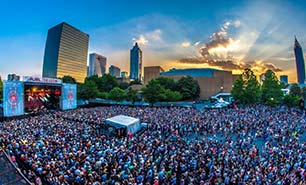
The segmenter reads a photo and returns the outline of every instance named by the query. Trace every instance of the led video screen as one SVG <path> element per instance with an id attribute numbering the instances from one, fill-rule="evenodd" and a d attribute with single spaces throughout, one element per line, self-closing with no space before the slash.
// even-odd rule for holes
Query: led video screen
<path id="1" fill-rule="evenodd" d="M 3 86 L 3 113 L 4 117 L 18 116 L 24 114 L 23 89 L 23 82 L 17 81 L 4 81 Z"/>
<path id="2" fill-rule="evenodd" d="M 25 112 L 29 113 L 33 112 L 37 112 L 45 110 L 58 110 L 60 105 L 61 90 L 61 86 L 40 85 L 36 84 L 29 84 L 25 83 L 24 88 L 24 106 Z"/>
<path id="3" fill-rule="evenodd" d="M 62 88 L 62 102 L 61 106 L 62 110 L 75 109 L 77 106 L 77 85 L 75 84 L 67 84 L 63 83 Z"/>

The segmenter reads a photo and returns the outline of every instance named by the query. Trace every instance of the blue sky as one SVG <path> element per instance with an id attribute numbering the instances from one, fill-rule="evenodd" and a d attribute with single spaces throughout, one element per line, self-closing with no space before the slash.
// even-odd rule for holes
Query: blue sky
<path id="1" fill-rule="evenodd" d="M 0 68 L 0 75 L 5 78 L 8 73 L 16 73 L 22 75 L 41 75 L 44 49 L 48 29 L 61 22 L 65 21 L 90 35 L 89 52 L 96 52 L 106 56 L 108 60 L 108 66 L 112 64 L 119 66 L 124 70 L 129 70 L 129 50 L 137 40 L 143 51 L 144 66 L 159 65 L 165 69 L 195 67 L 213 67 L 233 71 L 238 74 L 243 67 L 251 67 L 255 72 L 260 73 L 269 68 L 274 69 L 278 75 L 285 74 L 289 75 L 289 81 L 296 82 L 293 48 L 294 35 L 296 35 L 302 47 L 306 49 L 306 26 L 304 18 L 306 17 L 306 2 L 297 0 L 291 1 L 272 0 L 268 1 L 184 1 L 165 0 L 139 1 L 87 1 L 75 0 L 61 1 L 55 0 L 47 2 L 39 1 L 4 1 L 0 3 Z"/>

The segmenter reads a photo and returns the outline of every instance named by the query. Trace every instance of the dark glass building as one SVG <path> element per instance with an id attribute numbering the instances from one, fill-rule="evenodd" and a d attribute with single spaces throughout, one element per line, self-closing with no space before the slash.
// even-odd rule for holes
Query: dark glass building
<path id="1" fill-rule="evenodd" d="M 304 84 L 305 82 L 305 66 L 303 54 L 302 48 L 296 38 L 295 39 L 294 49 L 296 62 L 297 76 L 298 84 Z"/>
<path id="2" fill-rule="evenodd" d="M 45 50 L 43 68 L 43 77 L 60 78 L 66 75 L 69 75 L 76 79 L 77 82 L 83 82 L 87 75 L 87 61 L 88 49 L 89 35 L 82 32 L 76 28 L 64 22 L 49 29 L 47 39 Z"/>
<path id="3" fill-rule="evenodd" d="M 121 71 L 119 67 L 112 65 L 109 67 L 109 74 L 112 76 L 116 77 L 120 77 L 120 73 Z"/>
<path id="4" fill-rule="evenodd" d="M 142 75 L 142 52 L 137 43 L 137 41 L 134 46 L 130 51 L 130 79 L 138 80 L 141 81 Z"/>
<path id="5" fill-rule="evenodd" d="M 280 77 L 280 81 L 284 83 L 284 84 L 288 84 L 288 76 L 286 75 L 281 75 Z"/>

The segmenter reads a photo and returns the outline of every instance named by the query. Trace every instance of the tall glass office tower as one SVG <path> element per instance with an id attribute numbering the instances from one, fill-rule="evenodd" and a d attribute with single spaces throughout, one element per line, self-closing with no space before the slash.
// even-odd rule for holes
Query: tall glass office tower
<path id="1" fill-rule="evenodd" d="M 294 49 L 296 62 L 297 75 L 298 83 L 300 84 L 304 84 L 305 82 L 305 66 L 303 53 L 302 48 L 296 38 L 295 39 Z"/>
<path id="2" fill-rule="evenodd" d="M 107 58 L 103 56 L 96 53 L 91 53 L 89 56 L 89 70 L 87 76 L 89 76 L 98 75 L 99 77 L 103 76 L 106 72 L 106 64 Z"/>
<path id="3" fill-rule="evenodd" d="M 45 50 L 43 68 L 43 77 L 60 78 L 66 75 L 69 75 L 76 79 L 77 82 L 83 82 L 87 75 L 87 61 L 88 49 L 89 35 L 68 24 L 64 22 L 49 29 L 47 39 Z"/>
<path id="4" fill-rule="evenodd" d="M 130 79 L 138 80 L 141 81 L 142 73 L 142 52 L 137 43 L 137 41 L 134 46 L 130 51 Z"/>

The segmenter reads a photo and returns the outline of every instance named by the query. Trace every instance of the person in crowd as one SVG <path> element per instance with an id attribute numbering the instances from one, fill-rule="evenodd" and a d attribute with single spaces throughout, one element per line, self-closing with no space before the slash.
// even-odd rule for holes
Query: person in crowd
<path id="1" fill-rule="evenodd" d="M 28 172 L 24 172 L 37 184 L 44 182 L 54 185 L 61 184 L 162 184 L 274 184 L 278 185 L 289 184 L 306 184 L 306 117 L 305 112 L 297 109 L 287 109 L 273 108 L 262 105 L 256 105 L 231 109 L 197 110 L 189 108 L 135 107 L 116 106 L 78 109 L 68 111 L 52 112 L 42 115 L 0 123 L 0 144 L 12 158 L 17 158 L 28 167 Z M 107 118 L 120 114 L 135 117 L 148 124 L 147 129 L 140 134 L 134 134 L 127 133 L 127 137 L 106 134 L 107 126 L 104 122 Z M 122 131 L 117 132 L 121 135 Z"/>

